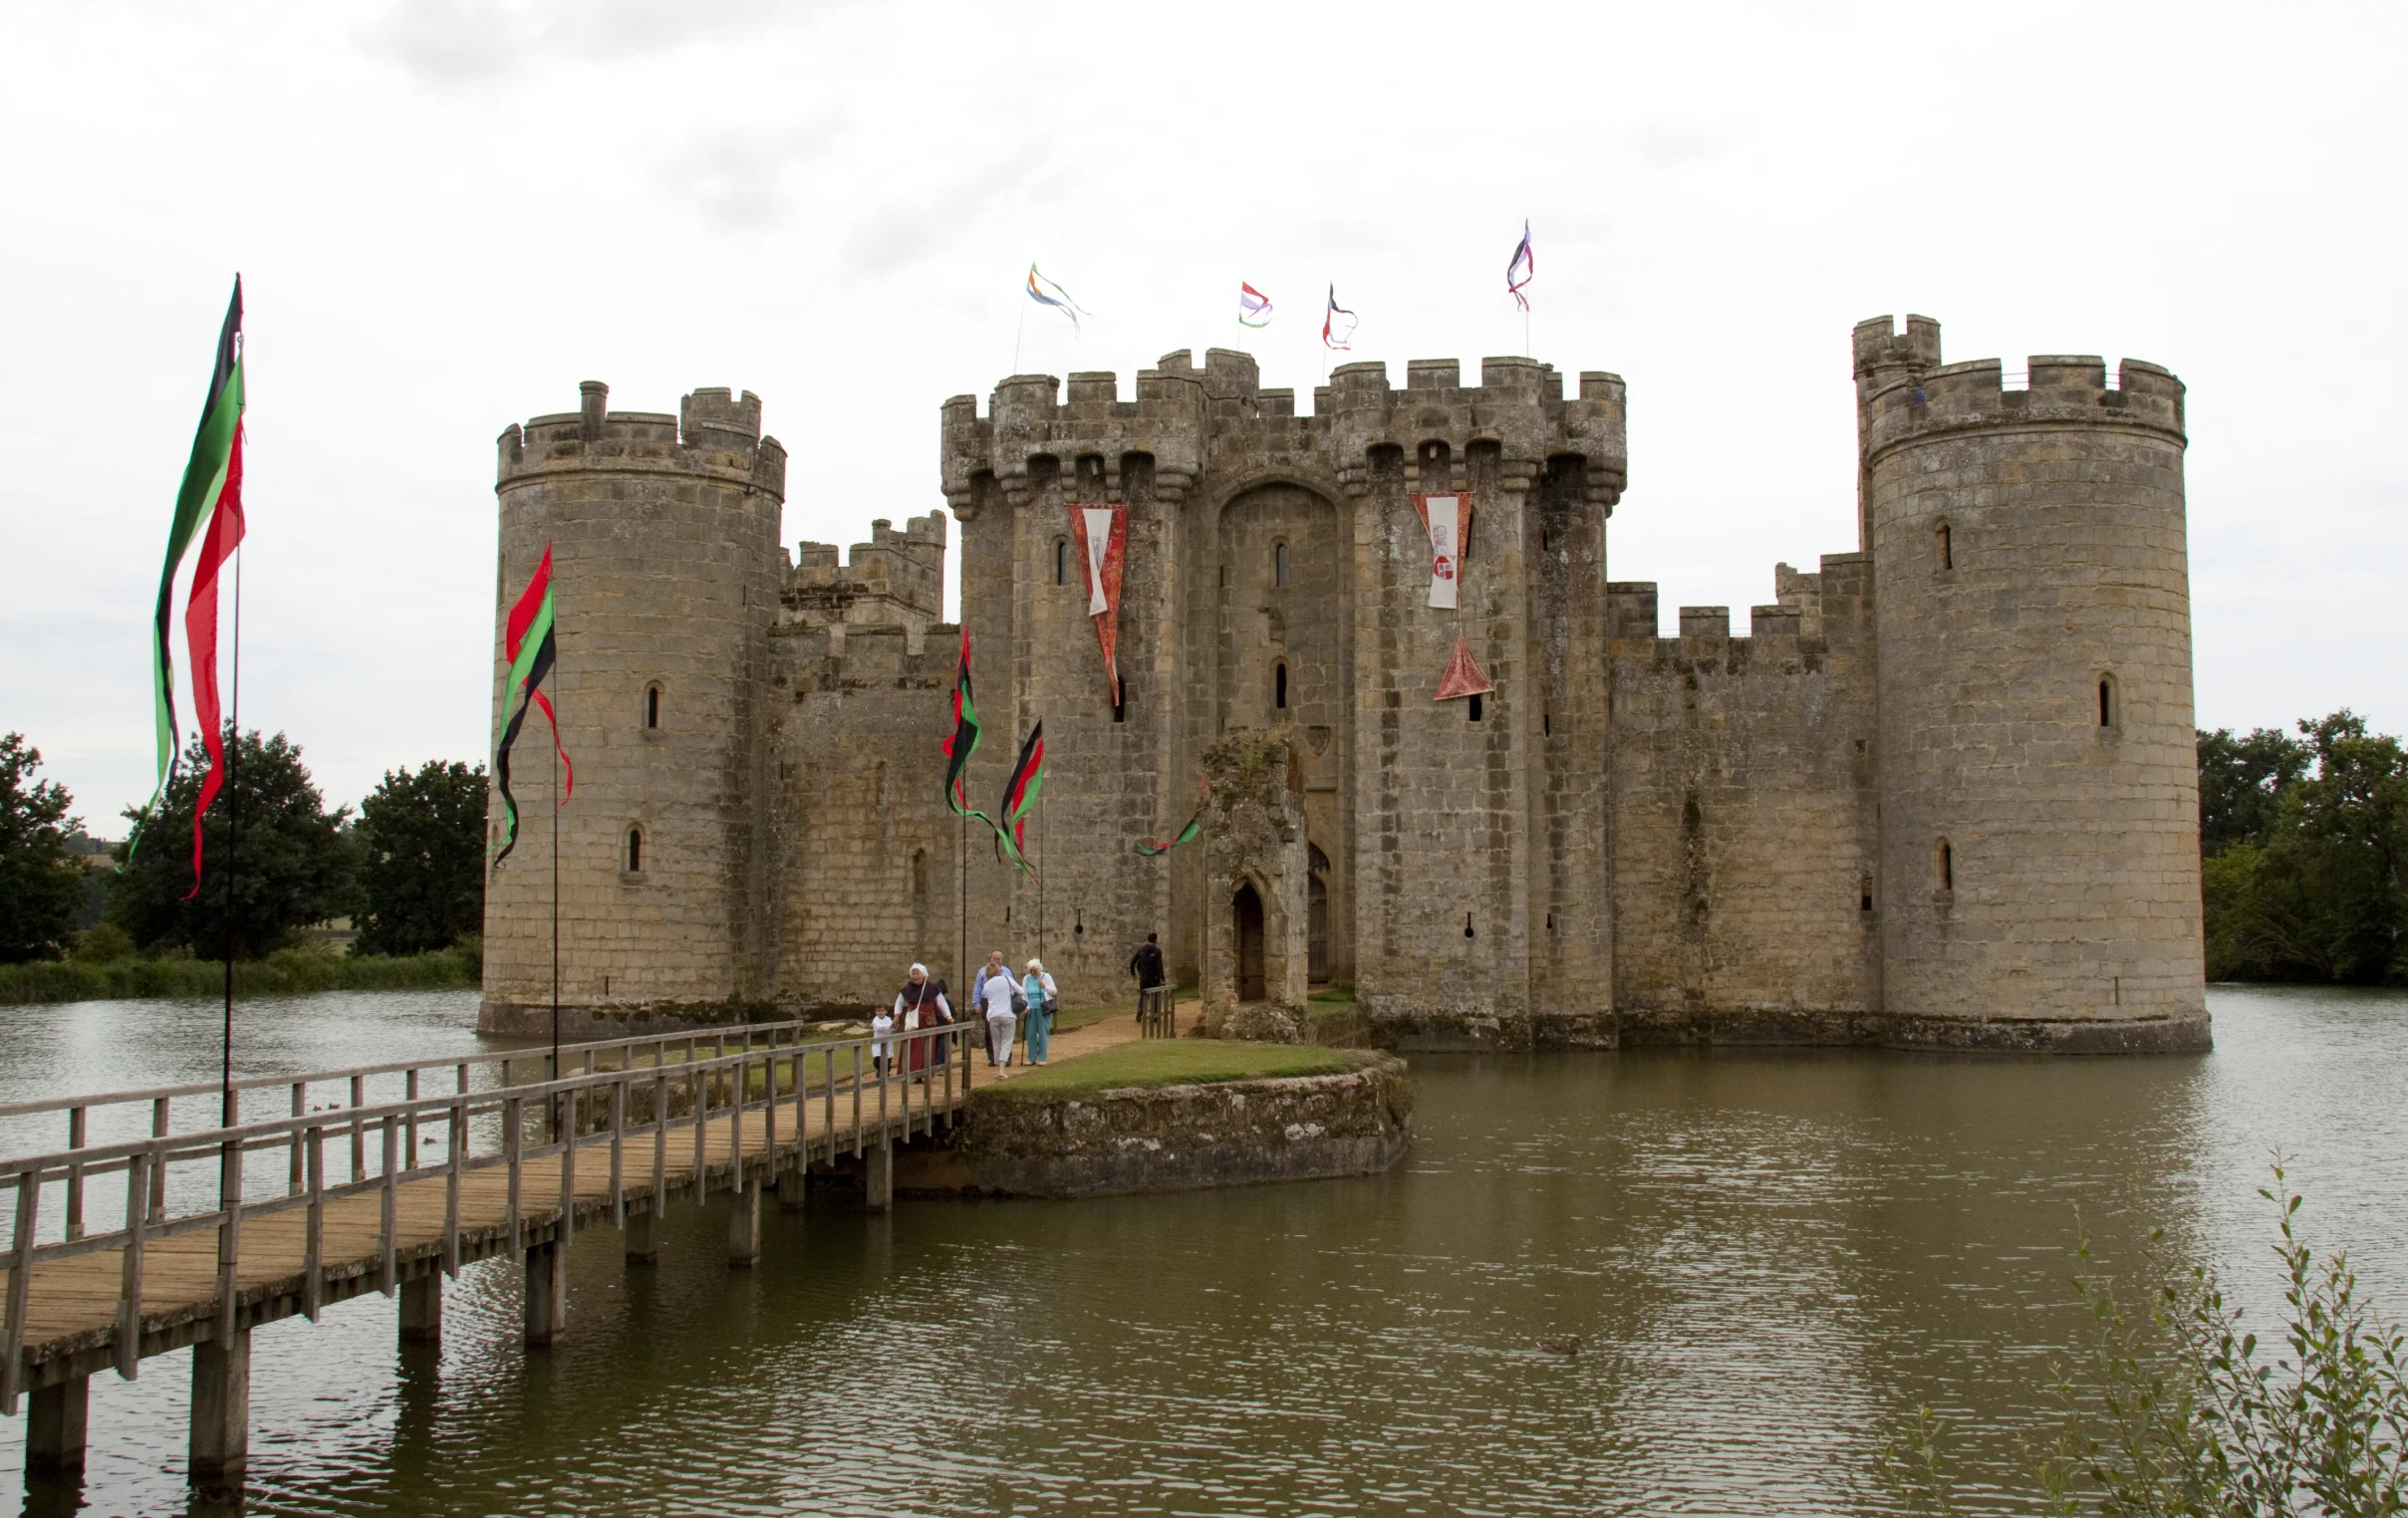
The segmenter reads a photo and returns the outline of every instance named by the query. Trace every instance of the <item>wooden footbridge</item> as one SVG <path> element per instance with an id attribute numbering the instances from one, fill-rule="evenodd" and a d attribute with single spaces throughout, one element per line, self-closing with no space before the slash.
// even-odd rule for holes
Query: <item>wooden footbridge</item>
<path id="1" fill-rule="evenodd" d="M 631 1262 L 654 1257 L 657 1224 L 669 1197 L 732 1192 L 729 1263 L 748 1266 L 759 1256 L 761 1191 L 799 1208 L 809 1167 L 858 1161 L 869 1207 L 891 1205 L 893 1143 L 951 1124 L 971 1089 L 970 1032 L 955 1026 L 891 1035 L 883 1062 L 866 1038 L 812 1039 L 823 1025 L 788 1023 L 565 1046 L 557 1072 L 542 1050 L 243 1080 L 227 1099 L 215 1083 L 0 1106 L 7 1128 L 63 1119 L 66 1147 L 0 1160 L 0 1234 L 11 1242 L 0 1277 L 0 1412 L 29 1399 L 28 1474 L 73 1471 L 85 1461 L 89 1377 L 107 1369 L 133 1380 L 144 1358 L 194 1346 L 190 1478 L 204 1487 L 240 1486 L 247 1451 L 250 1331 L 373 1291 L 399 1296 L 403 1340 L 439 1337 L 442 1280 L 469 1263 L 507 1254 L 525 1262 L 527 1343 L 548 1346 L 566 1330 L 566 1244 L 579 1228 L 621 1227 Z M 216 1123 L 178 1130 L 202 1112 Z"/>

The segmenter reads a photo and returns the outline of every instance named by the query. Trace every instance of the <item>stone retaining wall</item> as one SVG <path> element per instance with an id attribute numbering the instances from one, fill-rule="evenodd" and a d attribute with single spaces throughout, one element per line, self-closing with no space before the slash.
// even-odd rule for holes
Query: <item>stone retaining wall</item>
<path id="1" fill-rule="evenodd" d="M 1385 1056 L 1367 1067 L 1343 1074 L 1118 1090 L 1054 1102 L 1033 1102 L 999 1091 L 993 1101 L 974 1098 L 960 1144 L 949 1158 L 934 1156 L 897 1174 L 898 1188 L 1046 1197 L 1070 1197 L 1378 1173 L 1391 1167 L 1405 1154 L 1410 1129 L 1411 1087 L 1404 1061 Z"/>

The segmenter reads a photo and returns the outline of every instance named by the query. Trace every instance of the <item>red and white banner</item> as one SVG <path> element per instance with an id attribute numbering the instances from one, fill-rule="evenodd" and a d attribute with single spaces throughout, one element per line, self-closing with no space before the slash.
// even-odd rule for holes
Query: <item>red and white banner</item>
<path id="1" fill-rule="evenodd" d="M 1462 573 L 1463 546 L 1469 541 L 1473 501 L 1469 493 L 1454 494 L 1416 494 L 1411 498 L 1428 532 L 1432 551 L 1432 576 L 1429 607 L 1454 610 L 1459 604 L 1458 592 Z"/>
<path id="2" fill-rule="evenodd" d="M 1102 507 L 1070 503 L 1068 507 L 1072 534 L 1085 570 L 1089 597 L 1088 611 L 1095 625 L 1105 664 L 1110 702 L 1120 705 L 1121 691 L 1116 662 L 1117 623 L 1125 565 L 1127 510 L 1125 506 Z"/>

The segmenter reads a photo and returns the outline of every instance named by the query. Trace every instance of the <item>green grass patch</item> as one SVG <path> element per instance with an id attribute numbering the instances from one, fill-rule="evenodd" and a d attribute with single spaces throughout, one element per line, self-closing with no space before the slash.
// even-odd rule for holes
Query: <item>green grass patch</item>
<path id="1" fill-rule="evenodd" d="M 480 984 L 481 959 L 475 950 L 455 948 L 408 956 L 337 956 L 307 949 L 284 949 L 259 960 L 236 962 L 235 985 L 239 995 L 293 994 L 334 990 L 439 989 L 470 988 Z M 223 963 L 185 958 L 129 958 L 101 962 L 45 961 L 0 966 L 0 1003 L 19 1004 L 111 999 L 203 997 L 220 994 L 224 983 Z"/>
<path id="2" fill-rule="evenodd" d="M 1010 1081 L 977 1088 L 979 1101 L 1044 1102 L 1083 1097 L 1107 1090 L 1339 1074 L 1363 1068 L 1382 1057 L 1377 1052 L 1309 1046 L 1190 1039 L 1131 1042 L 1050 1065 Z"/>

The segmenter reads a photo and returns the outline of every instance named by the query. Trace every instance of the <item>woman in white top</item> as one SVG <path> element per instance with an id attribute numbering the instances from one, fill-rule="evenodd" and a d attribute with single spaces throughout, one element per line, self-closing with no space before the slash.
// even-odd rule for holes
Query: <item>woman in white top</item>
<path id="1" fill-rule="evenodd" d="M 978 988 L 988 1032 L 990 1053 L 995 1067 L 1009 1067 L 1017 1020 L 1012 1001 L 1019 988 L 1009 972 L 988 977 Z"/>

